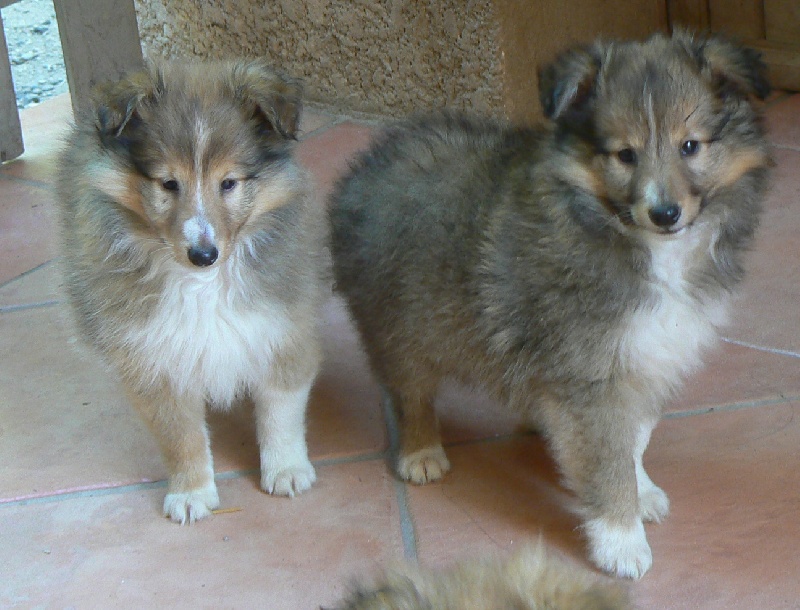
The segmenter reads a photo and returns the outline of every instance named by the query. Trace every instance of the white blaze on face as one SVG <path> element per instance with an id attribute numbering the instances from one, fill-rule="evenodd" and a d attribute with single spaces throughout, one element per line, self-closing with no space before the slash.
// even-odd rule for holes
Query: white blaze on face
<path id="1" fill-rule="evenodd" d="M 644 190 L 644 197 L 646 202 L 651 208 L 657 206 L 659 203 L 659 191 L 658 187 L 654 181 L 649 181 Z"/>
<path id="2" fill-rule="evenodd" d="M 206 219 L 205 210 L 205 204 L 203 196 L 203 160 L 208 142 L 210 131 L 203 117 L 198 117 L 195 127 L 195 142 L 194 171 L 196 179 L 194 193 L 194 209 L 195 215 L 184 222 L 182 230 L 185 238 L 191 245 L 197 245 L 201 243 L 213 244 L 215 235 L 213 227 Z"/>
<path id="3" fill-rule="evenodd" d="M 197 215 L 184 222 L 183 227 L 183 234 L 189 244 L 196 245 L 202 242 L 209 243 L 214 243 L 215 234 L 213 228 L 202 215 Z"/>

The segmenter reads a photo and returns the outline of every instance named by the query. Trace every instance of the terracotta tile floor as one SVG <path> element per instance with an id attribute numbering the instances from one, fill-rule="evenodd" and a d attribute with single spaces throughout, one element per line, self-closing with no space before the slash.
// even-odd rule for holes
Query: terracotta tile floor
<path id="1" fill-rule="evenodd" d="M 66 95 L 23 113 L 27 151 L 23 158 L 0 168 L 0 597 L 0 607 L 208 607 L 317 608 L 340 599 L 351 578 L 407 556 L 434 567 L 483 552 L 501 552 L 540 535 L 548 545 L 586 565 L 570 495 L 561 488 L 541 440 L 517 431 L 516 422 L 484 396 L 454 385 L 443 390 L 439 406 L 454 471 L 442 483 L 416 489 L 395 481 L 387 465 L 388 447 L 395 435 L 342 304 L 335 297 L 326 306 L 322 324 L 327 360 L 310 403 L 308 443 L 320 480 L 310 492 L 292 500 L 267 497 L 258 490 L 257 454 L 251 413 L 245 409 L 210 418 L 222 507 L 239 509 L 184 528 L 160 518 L 165 472 L 154 443 L 123 398 L 115 378 L 73 339 L 64 315 L 53 226 L 53 156 L 71 115 Z M 778 95 L 767 109 L 777 165 L 762 227 L 734 318 L 725 340 L 666 413 L 646 456 L 650 474 L 671 495 L 673 515 L 663 524 L 646 528 L 656 560 L 650 574 L 630 587 L 640 608 L 800 608 L 800 327 L 800 95 Z M 313 171 L 323 196 L 355 150 L 367 145 L 373 125 L 311 111 L 299 149 L 299 159 Z"/>

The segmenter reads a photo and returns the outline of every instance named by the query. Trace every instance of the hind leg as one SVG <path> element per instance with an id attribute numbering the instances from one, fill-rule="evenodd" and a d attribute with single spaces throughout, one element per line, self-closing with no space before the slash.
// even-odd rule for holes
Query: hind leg
<path id="1" fill-rule="evenodd" d="M 417 484 L 423 484 L 441 479 L 451 467 L 442 446 L 438 420 L 434 408 L 435 386 L 422 393 L 415 391 L 407 392 L 388 391 L 394 410 L 397 415 L 400 432 L 400 448 L 397 466 L 398 475 L 404 480 Z"/>
<path id="2" fill-rule="evenodd" d="M 159 445 L 169 472 L 168 491 L 164 501 L 164 515 L 183 525 L 209 516 L 212 510 L 219 506 L 219 498 L 214 479 L 213 464 L 208 433 L 205 421 L 205 402 L 201 397 L 177 396 L 166 387 L 159 392 L 153 392 L 143 395 L 129 391 L 130 398 L 140 415 L 154 435 Z"/>

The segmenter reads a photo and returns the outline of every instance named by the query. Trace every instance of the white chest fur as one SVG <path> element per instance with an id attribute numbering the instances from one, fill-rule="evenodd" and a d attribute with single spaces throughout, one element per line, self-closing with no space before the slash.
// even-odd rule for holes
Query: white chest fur
<path id="1" fill-rule="evenodd" d="M 681 235 L 668 239 L 654 238 L 651 243 L 651 296 L 648 303 L 636 309 L 629 317 L 622 330 L 621 345 L 621 360 L 626 369 L 667 387 L 674 387 L 683 376 L 699 365 L 702 352 L 717 336 L 717 328 L 726 323 L 729 298 L 705 298 L 689 291 L 688 276 L 697 265 L 711 256 L 717 238 L 715 232 L 707 227 L 694 226 Z"/>
<path id="2" fill-rule="evenodd" d="M 146 385 L 161 379 L 167 379 L 177 393 L 200 394 L 220 406 L 227 406 L 246 389 L 263 380 L 269 370 L 275 351 L 283 341 L 290 328 L 289 318 L 283 307 L 275 303 L 263 302 L 256 308 L 243 309 L 236 293 L 245 289 L 237 275 L 228 273 L 222 268 L 192 272 L 177 267 L 164 271 L 168 276 L 163 293 L 153 315 L 143 324 L 139 324 L 128 331 L 125 338 L 136 376 Z"/>

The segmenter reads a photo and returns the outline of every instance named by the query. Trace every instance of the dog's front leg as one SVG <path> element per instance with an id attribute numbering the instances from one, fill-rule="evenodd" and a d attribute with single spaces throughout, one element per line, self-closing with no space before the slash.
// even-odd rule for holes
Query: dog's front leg
<path id="1" fill-rule="evenodd" d="M 133 404 L 156 438 L 167 466 L 169 474 L 168 491 L 164 501 L 164 515 L 181 524 L 190 523 L 209 516 L 212 510 L 219 506 L 219 498 L 214 479 L 214 473 L 208 433 L 205 421 L 205 401 L 201 396 L 177 396 L 165 385 L 158 390 L 142 394 L 128 391 Z"/>
<path id="2" fill-rule="evenodd" d="M 255 405 L 258 441 L 260 450 L 261 480 L 261 488 L 267 493 L 291 497 L 308 489 L 316 480 L 315 470 L 308 457 L 305 436 L 305 416 L 308 399 L 313 379 L 296 388 L 288 390 L 263 386 L 252 392 Z"/>
<path id="3" fill-rule="evenodd" d="M 556 459 L 565 478 L 565 484 L 574 489 L 583 505 L 584 531 L 588 540 L 590 558 L 601 569 L 618 577 L 641 578 L 652 565 L 652 553 L 646 537 L 642 519 L 636 470 L 644 448 L 639 437 L 641 428 L 640 417 L 630 405 L 610 398 L 611 391 L 598 403 L 596 393 L 591 401 L 577 400 L 550 405 L 547 427 Z"/>

